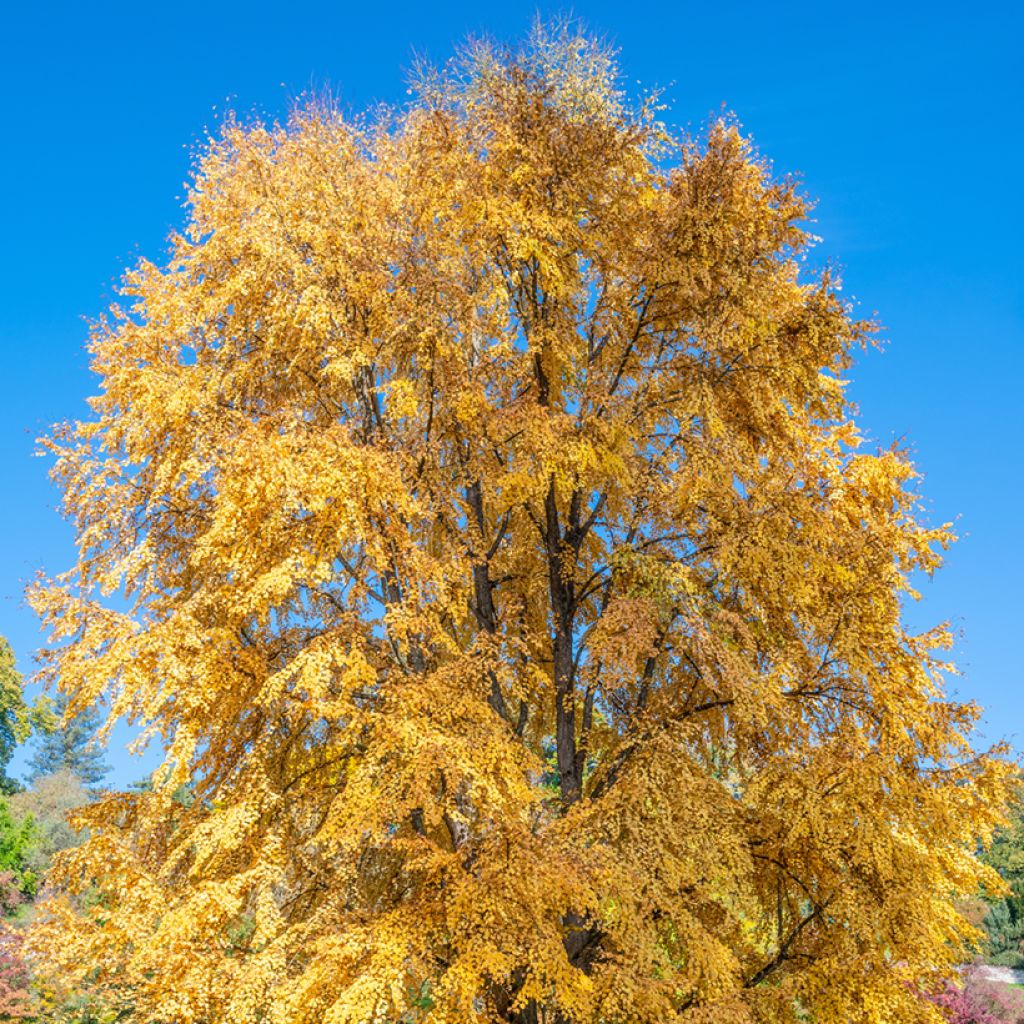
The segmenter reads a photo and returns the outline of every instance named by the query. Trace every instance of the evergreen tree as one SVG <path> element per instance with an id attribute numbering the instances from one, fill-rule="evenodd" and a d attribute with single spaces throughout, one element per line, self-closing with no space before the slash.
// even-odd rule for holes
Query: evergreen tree
<path id="1" fill-rule="evenodd" d="M 997 834 L 990 848 L 984 855 L 984 860 L 995 869 L 1010 887 L 1011 891 L 1007 896 L 992 904 L 982 925 L 988 936 L 987 958 L 990 962 L 1017 968 L 1024 966 L 1024 804 L 1019 799 L 1012 807 L 1009 825 Z"/>
<path id="2" fill-rule="evenodd" d="M 55 726 L 51 729 L 41 733 L 39 746 L 30 761 L 30 781 L 65 769 L 71 772 L 87 785 L 96 785 L 101 781 L 109 769 L 103 758 L 103 751 L 94 740 L 102 718 L 101 712 L 95 707 L 90 707 L 72 716 L 68 715 L 69 701 L 67 695 L 62 694 L 57 697 L 54 708 Z"/>

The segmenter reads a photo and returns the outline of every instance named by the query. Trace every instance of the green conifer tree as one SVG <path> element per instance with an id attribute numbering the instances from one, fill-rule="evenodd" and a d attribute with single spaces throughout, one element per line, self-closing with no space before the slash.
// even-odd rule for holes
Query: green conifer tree
<path id="1" fill-rule="evenodd" d="M 29 762 L 31 781 L 67 769 L 87 785 L 94 786 L 101 782 L 109 769 L 103 758 L 103 751 L 95 739 L 103 715 L 97 708 L 92 707 L 68 717 L 68 696 L 60 694 L 54 704 L 53 713 L 56 723 L 50 730 L 41 733 L 38 747 Z"/>
<path id="2" fill-rule="evenodd" d="M 990 848 L 984 855 L 986 862 L 996 869 L 1012 889 L 1009 895 L 992 903 L 983 923 L 988 938 L 986 959 L 991 963 L 1018 968 L 1024 966 L 1024 798 L 1024 789 L 1012 807 L 1009 824 L 997 834 Z"/>

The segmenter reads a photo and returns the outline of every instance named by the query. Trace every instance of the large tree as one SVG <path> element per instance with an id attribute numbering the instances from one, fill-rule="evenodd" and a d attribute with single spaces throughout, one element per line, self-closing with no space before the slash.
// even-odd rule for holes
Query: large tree
<path id="1" fill-rule="evenodd" d="M 807 204 L 791 181 L 775 179 L 733 122 L 716 121 L 701 139 L 678 138 L 656 120 L 656 103 L 628 104 L 607 51 L 571 33 L 538 33 L 519 51 L 476 45 L 442 72 L 425 72 L 409 108 L 352 122 L 324 103 L 303 106 L 283 125 L 228 122 L 201 155 L 190 194 L 190 220 L 164 267 L 143 261 L 125 277 L 126 304 L 97 326 L 90 346 L 101 385 L 92 420 L 55 433 L 56 475 L 79 533 L 76 570 L 34 595 L 55 640 L 50 669 L 78 708 L 101 697 L 167 743 L 167 763 L 150 791 L 108 796 L 79 815 L 89 840 L 59 858 L 64 886 L 100 891 L 85 923 L 57 899 L 34 940 L 52 960 L 129 986 L 141 1021 L 401 1022 L 917 1021 L 938 1019 L 914 988 L 960 956 L 971 933 L 952 900 L 994 879 L 972 854 L 999 818 L 1008 771 L 999 757 L 970 749 L 975 709 L 943 696 L 945 628 L 915 636 L 900 618 L 915 573 L 934 570 L 951 532 L 920 521 L 915 472 L 900 450 L 865 450 L 841 378 L 871 328 L 854 320 L 830 275 L 805 272 Z M 122 589 L 135 603 L 127 612 L 102 599 Z M 171 798 L 188 781 L 195 801 Z"/>

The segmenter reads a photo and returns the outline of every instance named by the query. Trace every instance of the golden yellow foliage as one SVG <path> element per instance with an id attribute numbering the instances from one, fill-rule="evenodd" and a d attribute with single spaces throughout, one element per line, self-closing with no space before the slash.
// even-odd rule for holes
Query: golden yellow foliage
<path id="1" fill-rule="evenodd" d="M 96 328 L 90 348 L 102 384 L 92 421 L 59 430 L 49 442 L 81 554 L 74 571 L 33 594 L 55 641 L 49 670 L 79 706 L 100 699 L 166 742 L 167 761 L 152 791 L 111 795 L 80 815 L 91 836 L 58 864 L 64 892 L 94 891 L 84 918 L 59 896 L 40 919 L 34 941 L 52 962 L 131 991 L 138 1021 L 364 1024 L 371 1022 L 906 1022 L 938 1019 L 909 985 L 955 964 L 974 934 L 953 901 L 995 881 L 972 855 L 999 820 L 1009 771 L 999 756 L 970 749 L 975 709 L 943 696 L 945 629 L 912 636 L 900 618 L 913 573 L 934 570 L 951 532 L 921 524 L 913 469 L 901 451 L 864 452 L 840 376 L 871 327 L 853 320 L 830 277 L 802 274 L 807 205 L 790 181 L 774 179 L 733 122 L 716 121 L 700 142 L 672 137 L 653 104 L 627 105 L 607 52 L 570 32 L 538 33 L 518 52 L 477 45 L 444 71 L 424 75 L 409 109 L 356 124 L 325 104 L 304 106 L 283 125 L 228 123 L 202 154 L 190 195 L 190 221 L 163 268 L 144 261 L 125 278 L 128 303 Z M 125 591 L 132 609 L 118 612 L 104 596 Z"/>

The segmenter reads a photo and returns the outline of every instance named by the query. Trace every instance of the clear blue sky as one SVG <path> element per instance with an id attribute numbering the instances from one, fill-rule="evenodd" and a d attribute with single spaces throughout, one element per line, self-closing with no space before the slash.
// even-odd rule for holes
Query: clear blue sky
<path id="1" fill-rule="evenodd" d="M 887 349 L 861 358 L 852 375 L 863 424 L 880 445 L 903 436 L 913 447 L 937 521 L 958 517 L 963 539 L 911 615 L 914 625 L 949 618 L 960 628 L 958 692 L 987 706 L 986 736 L 1008 738 L 1024 750 L 1024 575 L 1021 382 L 1024 378 L 1024 297 L 1021 290 L 1024 171 L 1020 45 L 1024 24 L 1019 4 L 603 3 L 580 1 L 571 12 L 619 47 L 629 80 L 669 87 L 673 121 L 698 125 L 724 104 L 734 111 L 779 171 L 800 171 L 807 191 L 818 197 L 819 256 L 840 263 L 847 292 L 886 325 Z M 0 26 L 3 119 L 0 344 L 3 390 L 0 406 L 0 632 L 11 639 L 27 671 L 42 637 L 21 592 L 36 570 L 62 571 L 72 560 L 70 529 L 57 517 L 45 459 L 32 458 L 33 438 L 55 420 L 83 415 L 83 398 L 95 390 L 83 350 L 85 319 L 104 310 L 121 269 L 139 254 L 160 257 L 169 231 L 182 222 L 181 197 L 191 148 L 226 107 L 279 115 L 302 90 L 329 85 L 351 108 L 405 99 L 405 70 L 417 53 L 442 61 L 467 33 L 521 36 L 535 14 L 562 14 L 563 5 L 246 3 L 231 1 L 200 5 L 123 3 L 9 5 Z M 153 760 L 133 760 L 117 747 L 111 781 L 120 785 L 140 776 Z"/>

